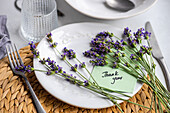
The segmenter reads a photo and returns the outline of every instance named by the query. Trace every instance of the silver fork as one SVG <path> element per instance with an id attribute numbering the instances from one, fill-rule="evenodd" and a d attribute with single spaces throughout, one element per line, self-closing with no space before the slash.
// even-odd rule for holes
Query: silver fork
<path id="1" fill-rule="evenodd" d="M 15 44 L 14 44 L 14 47 L 13 46 L 11 45 L 13 44 L 9 45 L 6 47 L 8 59 L 9 59 L 10 66 L 14 74 L 20 75 L 23 79 L 24 78 L 25 81 L 29 89 L 33 99 L 35 105 L 38 113 L 46 113 L 44 109 L 38 99 L 29 82 L 27 78 L 28 77 L 26 77 L 24 72 L 17 71 L 16 68 L 16 67 L 20 66 L 24 66 L 24 64 L 20 56 Z M 14 52 L 14 48 L 15 46 L 15 49 L 16 53 Z M 14 55 L 12 54 L 13 52 L 14 54 Z M 10 56 L 11 53 L 11 58 Z M 11 49 L 12 47 L 12 51 Z M 19 58 L 19 60 L 17 59 Z M 17 56 L 16 54 L 17 53 Z M 17 57 L 18 55 L 18 58 Z"/>

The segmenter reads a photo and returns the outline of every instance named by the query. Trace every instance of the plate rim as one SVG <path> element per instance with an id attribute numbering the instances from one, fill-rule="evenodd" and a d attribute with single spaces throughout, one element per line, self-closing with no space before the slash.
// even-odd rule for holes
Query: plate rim
<path id="1" fill-rule="evenodd" d="M 115 20 L 128 18 L 136 16 L 145 12 L 151 8 L 151 7 L 155 5 L 158 0 L 154 0 L 154 2 L 152 2 L 152 4 L 144 9 L 145 10 L 140 11 L 130 15 L 118 17 L 106 17 L 108 18 L 104 17 L 101 17 L 92 15 L 87 13 L 80 10 L 76 7 L 74 5 L 70 4 L 69 0 L 65 0 L 68 5 L 69 5 L 74 9 L 80 13 L 87 16 L 98 19 L 109 20 Z"/>
<path id="2" fill-rule="evenodd" d="M 55 98 L 70 105 L 81 108 L 88 109 L 98 109 L 107 108 L 113 106 L 114 104 L 109 106 L 97 107 L 84 107 L 72 104 L 57 97 L 48 91 L 43 85 L 40 81 L 36 74 L 36 73 L 35 71 L 35 75 L 37 79 L 45 91 L 46 91 Z M 101 25 L 113 27 L 114 26 L 110 26 L 109 24 L 94 22 L 82 22 L 78 23 L 73 23 L 62 26 L 55 29 L 50 32 L 53 32 L 58 29 L 61 29 L 68 26 L 82 24 L 90 24 Z M 140 86 L 140 87 L 137 88 L 135 92 L 135 89 L 134 91 L 133 94 L 134 92 L 133 97 L 139 90 L 140 92 L 141 87 L 142 89 L 143 84 L 143 82 Z M 45 35 L 43 39 L 42 37 L 42 39 L 38 44 L 36 48 L 38 47 L 42 40 L 43 41 L 46 37 Z M 33 68 L 35 64 L 35 59 L 37 58 L 33 58 Z M 119 27 L 115 27 L 113 28 L 120 29 Z M 124 102 L 123 100 L 122 102 L 118 103 L 120 104 Z M 130 99 L 129 97 L 128 99 Z"/>

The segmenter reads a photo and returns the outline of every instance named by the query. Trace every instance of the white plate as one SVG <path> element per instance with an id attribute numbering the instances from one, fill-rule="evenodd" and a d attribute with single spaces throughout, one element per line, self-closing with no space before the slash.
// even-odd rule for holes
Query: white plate
<path id="1" fill-rule="evenodd" d="M 40 83 L 50 94 L 59 99 L 69 104 L 80 107 L 85 108 L 95 109 L 96 108 L 104 108 L 109 107 L 114 105 L 108 100 L 103 98 L 99 95 L 83 88 L 71 84 L 62 78 L 58 77 L 55 75 L 48 76 L 44 73 L 35 71 L 35 74 L 37 78 Z M 108 25 L 96 23 L 79 23 L 75 24 L 72 24 L 61 27 L 56 29 L 52 31 L 52 36 L 54 41 L 58 42 L 59 44 L 57 47 L 60 51 L 65 47 L 72 49 L 76 52 L 77 56 L 81 61 L 85 61 L 89 70 L 92 70 L 92 67 L 88 62 L 89 59 L 84 57 L 83 56 L 82 52 L 89 49 L 89 44 L 91 39 L 98 33 L 102 31 L 107 31 L 112 32 L 116 35 L 120 37 L 123 31 L 123 30 Z M 46 58 L 51 57 L 51 59 L 55 60 L 59 65 L 63 67 L 63 69 L 67 71 L 67 73 L 72 73 L 66 64 L 61 60 L 59 58 L 49 46 L 48 41 L 47 43 L 46 38 L 45 38 L 41 40 L 42 41 L 38 44 L 37 48 L 40 52 L 40 54 L 41 58 L 45 57 Z M 133 93 L 126 93 L 131 96 L 132 96 L 137 93 L 140 89 L 142 85 L 143 84 L 137 83 Z M 39 69 L 45 69 L 43 65 L 40 64 L 36 58 L 34 60 L 34 68 Z M 115 94 L 116 95 L 125 99 L 129 99 L 128 98 L 121 95 Z M 81 71 L 85 76 L 90 77 L 84 72 L 86 71 Z M 75 63 L 73 59 L 71 63 Z M 123 101 L 118 101 L 118 103 L 119 103 Z"/>
<path id="2" fill-rule="evenodd" d="M 94 18 L 103 19 L 119 19 L 126 18 L 140 14 L 144 12 L 150 8 L 155 4 L 157 0 L 130 0 L 135 4 L 135 8 L 126 12 L 122 12 L 114 10 L 105 6 L 104 3 L 105 0 L 65 0 L 68 4 L 81 13 Z"/>

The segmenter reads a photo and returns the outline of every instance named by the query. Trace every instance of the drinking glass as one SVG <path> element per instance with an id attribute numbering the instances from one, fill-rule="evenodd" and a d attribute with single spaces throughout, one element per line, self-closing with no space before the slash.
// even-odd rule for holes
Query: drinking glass
<path id="1" fill-rule="evenodd" d="M 20 29 L 22 37 L 29 41 L 39 42 L 47 33 L 56 28 L 58 23 L 57 20 L 57 8 L 56 1 L 54 0 L 23 0 L 22 4 L 21 13 L 22 14 L 21 25 Z"/>

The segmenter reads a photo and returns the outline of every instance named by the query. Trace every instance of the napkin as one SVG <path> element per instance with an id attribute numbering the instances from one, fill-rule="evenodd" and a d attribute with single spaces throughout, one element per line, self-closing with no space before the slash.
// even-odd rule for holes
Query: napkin
<path id="1" fill-rule="evenodd" d="M 2 59 L 6 54 L 6 48 L 5 48 L 7 44 L 10 44 L 10 39 L 8 31 L 6 26 L 7 18 L 5 15 L 0 15 L 0 59 Z"/>

